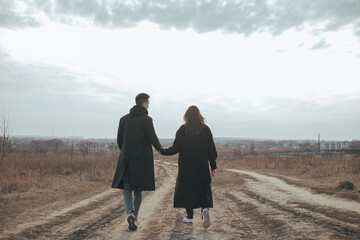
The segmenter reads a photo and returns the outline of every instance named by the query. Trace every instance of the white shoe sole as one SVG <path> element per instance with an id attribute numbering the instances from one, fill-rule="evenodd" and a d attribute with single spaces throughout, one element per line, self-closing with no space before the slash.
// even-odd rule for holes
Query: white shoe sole
<path id="1" fill-rule="evenodd" d="M 204 210 L 202 214 L 203 216 L 203 227 L 205 228 L 209 228 L 210 224 L 210 219 L 209 212 L 208 210 Z"/>
<path id="2" fill-rule="evenodd" d="M 185 218 L 183 220 L 184 223 L 193 223 L 193 219 L 189 219 Z"/>

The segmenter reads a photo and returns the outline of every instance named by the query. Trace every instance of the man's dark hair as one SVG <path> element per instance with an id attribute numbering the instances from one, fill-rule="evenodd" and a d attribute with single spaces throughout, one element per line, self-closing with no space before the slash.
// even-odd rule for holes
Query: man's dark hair
<path id="1" fill-rule="evenodd" d="M 137 106 L 141 106 L 144 102 L 147 102 L 150 97 L 148 94 L 144 93 L 141 93 L 137 95 L 135 99 L 135 101 Z"/>

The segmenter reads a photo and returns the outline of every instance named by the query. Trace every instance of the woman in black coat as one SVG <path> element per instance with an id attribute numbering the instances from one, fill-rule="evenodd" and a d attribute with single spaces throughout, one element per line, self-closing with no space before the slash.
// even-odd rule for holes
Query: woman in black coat
<path id="1" fill-rule="evenodd" d="M 173 155 L 179 152 L 178 167 L 178 173 L 175 190 L 174 199 L 174 208 L 186 208 L 187 214 L 183 221 L 189 223 L 193 223 L 193 208 L 202 208 L 202 214 L 203 226 L 206 228 L 210 226 L 209 209 L 213 207 L 211 187 L 211 177 L 215 175 L 217 153 L 210 128 L 205 124 L 204 119 L 199 110 L 196 106 L 190 106 L 187 110 L 184 116 L 185 123 L 178 130 L 173 145 L 169 148 L 160 150 L 163 155 Z M 211 174 L 209 170 L 209 161 L 211 168 Z"/>

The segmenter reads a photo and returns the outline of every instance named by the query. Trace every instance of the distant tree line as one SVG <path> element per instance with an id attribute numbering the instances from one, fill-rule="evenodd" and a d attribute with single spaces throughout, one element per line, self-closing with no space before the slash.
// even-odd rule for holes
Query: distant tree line
<path id="1" fill-rule="evenodd" d="M 351 140 L 350 147 L 352 149 L 360 149 L 360 140 L 353 140 L 352 142 Z"/>

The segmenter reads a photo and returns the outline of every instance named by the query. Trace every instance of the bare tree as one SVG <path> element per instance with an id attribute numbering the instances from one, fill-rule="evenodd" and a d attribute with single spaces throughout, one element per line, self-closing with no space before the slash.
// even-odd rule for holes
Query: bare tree
<path id="1" fill-rule="evenodd" d="M 79 144 L 79 148 L 80 152 L 82 155 L 85 161 L 86 156 L 86 154 L 87 156 L 89 152 L 88 149 L 88 142 L 82 142 Z"/>
<path id="2" fill-rule="evenodd" d="M 13 128 L 12 123 L 10 117 L 10 115 L 8 114 L 3 113 L 1 117 L 0 126 L 1 129 L 0 130 L 1 135 L 0 138 L 0 148 L 1 160 L 0 164 L 1 166 L 4 161 L 5 157 L 9 155 L 11 152 L 11 145 L 12 147 L 11 139 L 11 135 L 13 131 Z"/>

